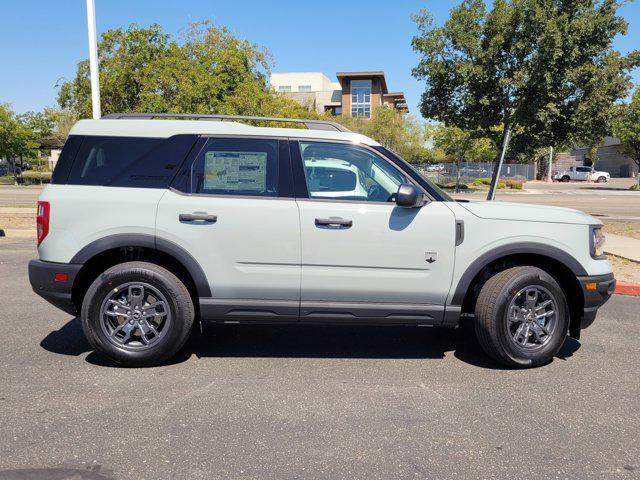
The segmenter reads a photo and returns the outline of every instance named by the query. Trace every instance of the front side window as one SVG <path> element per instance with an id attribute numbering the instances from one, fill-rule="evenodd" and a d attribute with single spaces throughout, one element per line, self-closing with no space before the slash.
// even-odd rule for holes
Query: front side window
<path id="1" fill-rule="evenodd" d="M 371 98 L 372 84 L 371 80 L 352 80 L 351 85 L 351 115 L 354 117 L 361 117 L 370 118 L 371 112 Z"/>
<path id="2" fill-rule="evenodd" d="M 209 138 L 193 163 L 190 174 L 190 192 L 200 194 L 256 196 L 278 196 L 278 145 L 276 140 L 246 139 L 218 138 Z"/>
<path id="3" fill-rule="evenodd" d="M 366 149 L 355 145 L 319 142 L 301 142 L 300 146 L 309 196 L 313 198 L 344 200 L 380 202 L 393 202 L 393 196 L 397 191 L 399 186 L 407 181 L 406 177 L 398 170 L 381 157 Z"/>

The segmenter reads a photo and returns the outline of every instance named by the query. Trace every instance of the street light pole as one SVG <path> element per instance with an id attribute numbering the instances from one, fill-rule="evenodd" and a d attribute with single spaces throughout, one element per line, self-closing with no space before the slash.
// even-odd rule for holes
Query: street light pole
<path id="1" fill-rule="evenodd" d="M 94 119 L 100 119 L 101 115 L 98 65 L 97 44 L 96 24 L 95 15 L 95 9 L 94 0 L 86 0 L 87 12 L 88 38 L 90 67 L 91 86 L 92 98 L 92 110 Z"/>

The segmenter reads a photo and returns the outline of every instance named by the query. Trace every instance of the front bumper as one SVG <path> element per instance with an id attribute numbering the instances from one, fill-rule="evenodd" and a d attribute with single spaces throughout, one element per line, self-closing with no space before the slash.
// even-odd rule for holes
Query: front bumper
<path id="1" fill-rule="evenodd" d="M 28 266 L 30 283 L 35 293 L 39 295 L 53 305 L 71 315 L 76 315 L 79 313 L 72 299 L 72 289 L 74 281 L 82 265 L 78 264 L 69 264 L 49 262 L 38 260 L 31 260 Z M 66 280 L 61 279 L 66 276 Z M 58 280 L 55 279 L 58 274 Z"/>
<path id="2" fill-rule="evenodd" d="M 615 290 L 616 282 L 613 273 L 603 275 L 577 277 L 582 289 L 584 301 L 584 309 L 583 314 L 578 328 L 583 329 L 589 327 L 594 321 L 596 317 L 598 308 L 602 306 L 611 296 Z"/>

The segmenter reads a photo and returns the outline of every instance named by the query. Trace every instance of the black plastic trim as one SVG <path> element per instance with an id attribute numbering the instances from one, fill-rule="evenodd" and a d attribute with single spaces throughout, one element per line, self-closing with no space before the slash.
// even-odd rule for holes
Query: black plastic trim
<path id="1" fill-rule="evenodd" d="M 580 324 L 580 328 L 584 329 L 590 326 L 595 320 L 597 311 L 603 304 L 607 302 L 615 290 L 616 282 L 613 273 L 595 276 L 584 276 L 578 277 L 583 293 L 584 303 L 584 312 Z M 587 290 L 585 285 L 589 283 L 596 283 L 596 290 Z"/>
<path id="2" fill-rule="evenodd" d="M 455 245 L 458 246 L 462 244 L 464 240 L 464 221 L 462 220 L 456 220 L 456 240 Z"/>
<path id="3" fill-rule="evenodd" d="M 294 187 L 294 194 L 296 198 L 304 199 L 308 199 L 309 195 L 307 186 L 302 157 L 300 149 L 300 142 L 297 140 L 290 140 L 289 143 L 290 156 Z"/>
<path id="4" fill-rule="evenodd" d="M 151 235 L 141 234 L 118 234 L 110 236 L 104 237 L 89 244 L 82 249 L 72 258 L 70 263 L 80 264 L 85 263 L 95 256 L 103 252 L 114 248 L 125 247 L 142 247 L 159 250 L 174 257 L 185 267 L 192 277 L 199 297 L 211 297 L 211 290 L 205 274 L 196 260 L 182 247 L 171 241 Z"/>
<path id="5" fill-rule="evenodd" d="M 200 298 L 199 303 L 202 320 L 220 323 L 288 323 L 315 324 L 374 325 L 444 326 L 453 327 L 458 325 L 461 307 L 424 304 L 381 303 L 357 302 L 340 302 L 281 300 L 212 298 Z"/>
<path id="6" fill-rule="evenodd" d="M 48 262 L 36 259 L 30 261 L 28 265 L 29 278 L 33 291 L 53 305 L 69 314 L 74 315 L 78 314 L 76 307 L 72 301 L 72 289 L 75 278 L 77 274 L 83 265 Z M 58 273 L 67 274 L 69 280 L 65 281 L 56 281 L 54 275 Z"/>
<path id="7" fill-rule="evenodd" d="M 416 325 L 441 325 L 444 319 L 445 307 L 441 305 L 421 304 L 408 304 L 353 302 L 300 301 L 300 323 L 333 323 L 368 324 L 393 324 Z"/>
<path id="8" fill-rule="evenodd" d="M 558 248 L 547 245 L 530 242 L 520 242 L 498 247 L 480 256 L 470 265 L 462 276 L 456 288 L 451 303 L 453 305 L 462 305 L 466 293 L 476 275 L 488 264 L 503 257 L 520 254 L 534 254 L 548 257 L 560 262 L 566 266 L 577 276 L 582 276 L 587 275 L 586 271 L 578 261 L 566 252 Z"/>
<path id="9" fill-rule="evenodd" d="M 298 321 L 299 307 L 299 300 L 265 300 L 243 299 L 234 299 L 200 298 L 199 302 L 201 319 L 206 321 L 221 322 L 251 322 L 272 323 Z"/>

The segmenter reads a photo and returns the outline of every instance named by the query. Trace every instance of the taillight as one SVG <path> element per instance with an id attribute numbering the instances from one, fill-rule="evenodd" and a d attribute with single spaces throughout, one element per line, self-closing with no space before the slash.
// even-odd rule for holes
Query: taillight
<path id="1" fill-rule="evenodd" d="M 38 247 L 47 235 L 49 231 L 50 213 L 50 206 L 49 202 L 39 201 L 38 203 L 36 223 L 37 225 L 37 241 Z"/>

